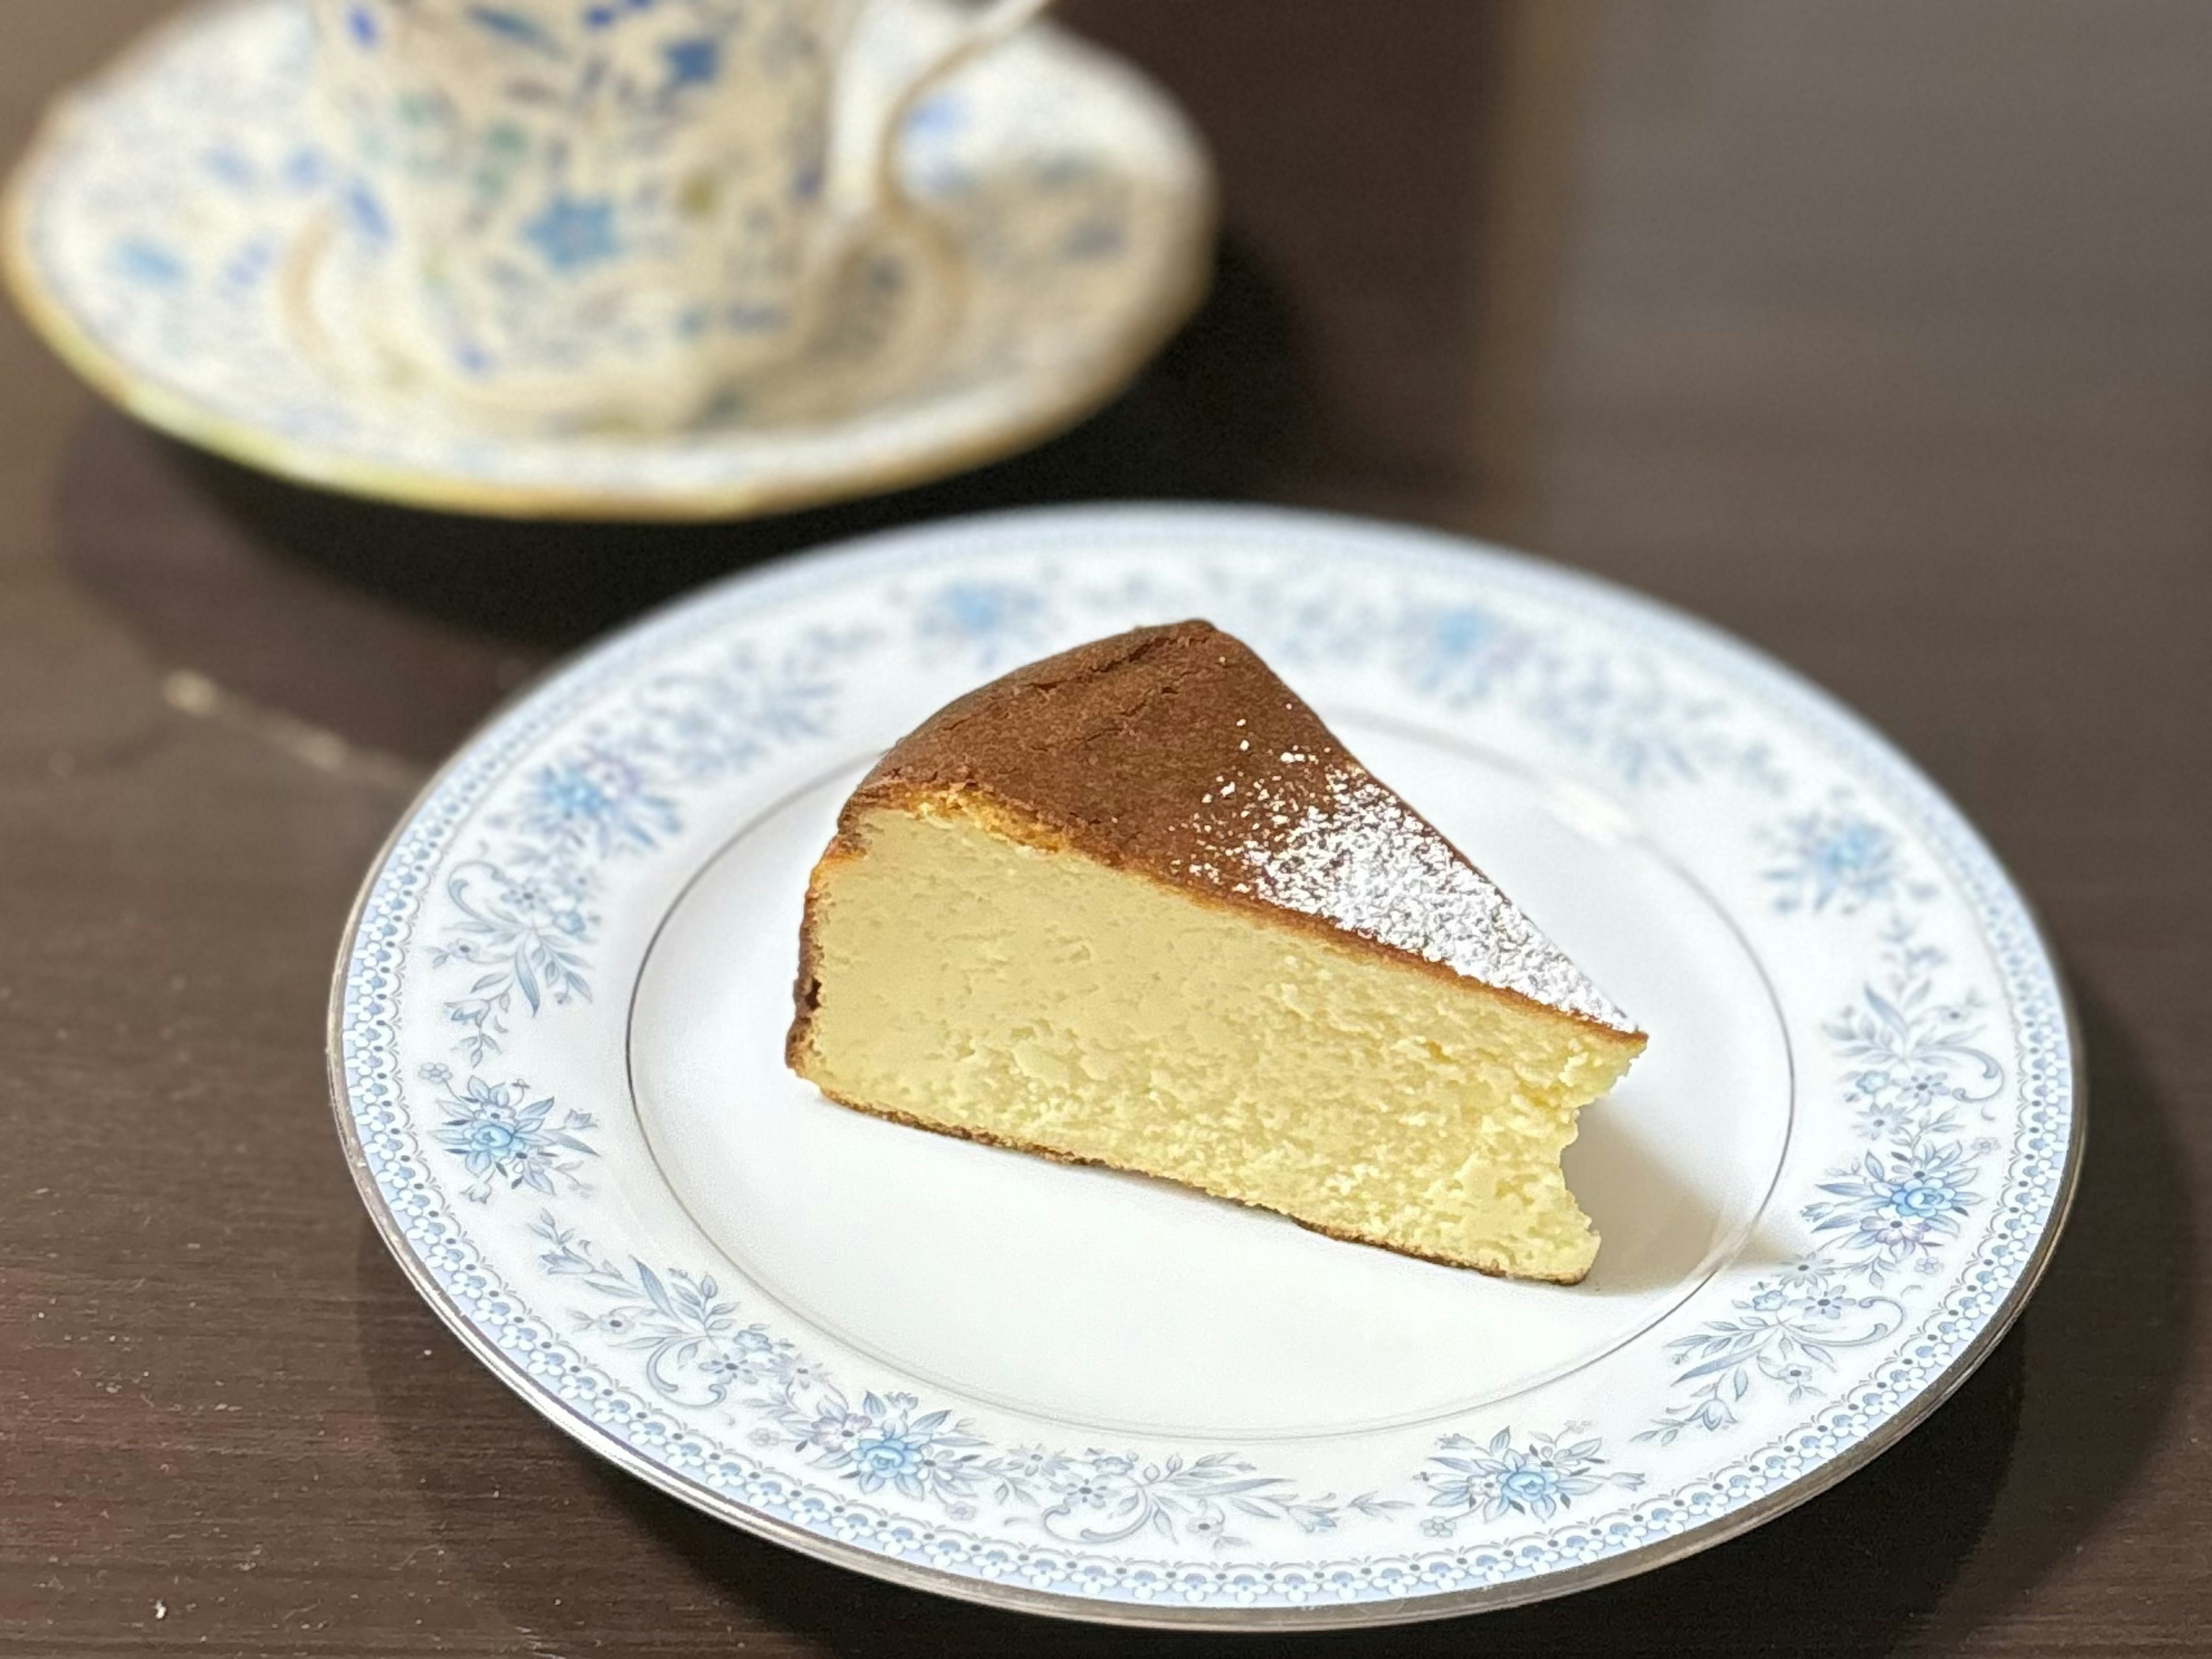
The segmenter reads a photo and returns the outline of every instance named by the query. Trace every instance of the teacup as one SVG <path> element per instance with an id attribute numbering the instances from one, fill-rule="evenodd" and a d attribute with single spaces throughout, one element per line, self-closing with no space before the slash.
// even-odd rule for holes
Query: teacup
<path id="1" fill-rule="evenodd" d="M 541 425 L 666 429 L 696 421 L 805 349 L 845 267 L 903 204 L 896 181 L 896 137 L 916 101 L 951 69 L 1036 15 L 1049 0 L 991 0 L 927 37 L 912 0 L 315 0 L 319 88 L 344 180 L 341 220 L 322 256 L 345 267 L 354 356 L 373 360 L 381 378 L 479 416 Z M 858 108 L 844 83 L 862 14 L 917 36 L 902 45 L 900 83 Z"/>

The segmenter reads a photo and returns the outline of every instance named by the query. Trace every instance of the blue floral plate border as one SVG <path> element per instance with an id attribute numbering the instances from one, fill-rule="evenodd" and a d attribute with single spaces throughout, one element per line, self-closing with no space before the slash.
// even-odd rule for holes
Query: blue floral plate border
<path id="1" fill-rule="evenodd" d="M 1008 514 L 878 536 L 730 580 L 625 631 L 545 680 L 487 726 L 429 784 L 380 855 L 349 921 L 333 988 L 329 1057 L 338 1130 L 368 1208 L 409 1279 L 474 1354 L 562 1430 L 655 1486 L 759 1534 L 877 1577 L 1003 1607 L 1114 1623 L 1277 1630 L 1422 1620 L 1543 1598 L 1639 1572 L 1749 1529 L 1863 1467 L 1948 1398 L 2015 1319 L 2053 1249 L 2078 1175 L 2083 1139 L 2078 1044 L 2063 984 L 2029 910 L 1986 846 L 1931 783 L 1847 709 L 1750 647 L 1647 599 L 1566 569 L 1411 528 L 1266 509 L 1125 507 Z M 1601 1360 L 1451 1416 L 1314 1449 L 1257 1434 L 1196 1444 L 1155 1434 L 1099 1435 L 911 1373 L 793 1312 L 702 1234 L 654 1164 L 620 1060 L 638 976 L 656 935 L 739 825 L 836 763 L 880 748 L 922 708 L 1019 660 L 1137 622 L 1195 612 L 1238 630 L 1319 702 L 1377 702 L 1448 738 L 1470 732 L 1698 853 L 1698 874 L 1770 961 L 1810 1065 L 1765 1214 L 1788 1234 L 1786 1259 L 1726 1256 Z"/>

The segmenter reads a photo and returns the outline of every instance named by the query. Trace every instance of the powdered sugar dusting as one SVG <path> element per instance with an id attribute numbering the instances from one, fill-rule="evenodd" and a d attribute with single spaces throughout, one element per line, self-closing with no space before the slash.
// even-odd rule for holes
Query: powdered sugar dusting
<path id="1" fill-rule="evenodd" d="M 1330 766 L 1319 802 L 1304 788 L 1296 805 L 1262 785 L 1251 789 L 1240 812 L 1220 815 L 1201 827 L 1232 831 L 1240 818 L 1250 825 L 1243 839 L 1219 844 L 1215 865 L 1192 872 L 1476 979 L 1626 1033 L 1638 1028 L 1497 886 L 1468 864 L 1388 789 L 1365 772 Z M 1311 757 L 1285 752 L 1281 763 L 1294 766 Z"/>

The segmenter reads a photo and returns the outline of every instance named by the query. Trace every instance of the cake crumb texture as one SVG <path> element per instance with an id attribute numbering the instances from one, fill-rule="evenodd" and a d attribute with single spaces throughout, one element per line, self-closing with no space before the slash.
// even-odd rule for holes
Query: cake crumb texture
<path id="1" fill-rule="evenodd" d="M 1490 1273 L 1576 1281 L 1588 1270 L 1598 1243 L 1559 1169 L 1579 1106 L 1612 1086 L 1636 1048 L 1572 1018 L 1530 1019 L 1519 1000 L 1469 994 L 1446 978 L 1297 928 L 1255 927 L 1247 914 L 1065 850 L 1011 837 L 951 791 L 927 803 L 866 811 L 817 878 L 811 919 L 814 987 L 791 1056 L 800 1072 L 841 1101 L 942 1131 L 1158 1176 L 1288 1215 L 1316 1230 Z"/>

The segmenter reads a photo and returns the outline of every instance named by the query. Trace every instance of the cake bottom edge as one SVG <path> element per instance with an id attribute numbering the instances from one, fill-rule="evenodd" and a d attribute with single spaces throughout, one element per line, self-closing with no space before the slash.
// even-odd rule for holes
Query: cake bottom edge
<path id="1" fill-rule="evenodd" d="M 1107 1159 L 1084 1156 L 965 1126 L 935 1122 L 898 1109 L 865 1103 L 830 1089 L 807 1074 L 794 1052 L 791 1069 L 836 1105 L 867 1115 L 961 1140 L 1039 1157 L 1062 1164 L 1100 1168 L 1158 1182 L 1185 1192 L 1283 1217 L 1306 1231 L 1344 1243 L 1366 1246 L 1435 1265 L 1514 1282 L 1577 1285 L 1588 1277 L 1589 1267 L 1573 1275 L 1518 1273 L 1472 1260 L 1458 1259 L 1401 1244 L 1386 1238 L 1310 1221 L 1279 1207 Z M 794 1030 L 793 1048 L 797 1049 L 799 1035 Z"/>

